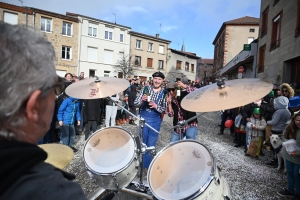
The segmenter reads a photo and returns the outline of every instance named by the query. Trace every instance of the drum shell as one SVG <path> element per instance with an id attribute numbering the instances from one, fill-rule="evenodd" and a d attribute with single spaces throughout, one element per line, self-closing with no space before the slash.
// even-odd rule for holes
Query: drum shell
<path id="1" fill-rule="evenodd" d="M 83 159 L 86 167 L 93 175 L 93 177 L 98 185 L 104 189 L 113 190 L 118 190 L 121 188 L 125 187 L 134 179 L 137 174 L 138 170 L 139 162 L 137 158 L 137 153 L 136 142 L 133 135 L 124 129 L 117 127 L 107 127 L 109 128 L 104 128 L 96 132 L 88 138 L 84 146 L 83 153 Z M 95 140 L 95 137 L 99 136 L 101 142 L 107 142 L 103 136 L 103 135 L 110 131 L 120 134 L 120 135 L 127 134 L 126 137 L 134 147 L 131 146 L 131 150 L 127 153 L 130 154 L 130 159 L 125 166 L 121 166 L 115 170 L 108 172 L 104 172 L 98 169 L 93 168 L 90 162 L 92 162 L 88 158 L 87 148 L 91 148 L 91 145 L 88 145 L 89 141 Z M 114 142 L 115 140 L 114 138 L 109 142 Z M 108 160 L 112 158 L 107 157 Z M 102 149 L 103 152 L 106 149 Z"/>

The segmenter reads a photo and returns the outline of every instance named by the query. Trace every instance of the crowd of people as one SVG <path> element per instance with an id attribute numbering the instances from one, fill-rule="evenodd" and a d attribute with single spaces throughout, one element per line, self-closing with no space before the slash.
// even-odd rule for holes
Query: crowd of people
<path id="1" fill-rule="evenodd" d="M 74 152 L 78 151 L 73 147 L 76 130 L 80 135 L 83 131 L 86 140 L 101 127 L 117 126 L 126 123 L 133 125 L 138 123 L 136 116 L 144 119 L 152 128 L 145 126 L 140 134 L 143 134 L 143 142 L 148 146 L 156 146 L 161 124 L 164 117 L 173 117 L 173 125 L 190 120 L 181 127 L 175 128 L 169 142 L 179 141 L 182 137 L 195 140 L 198 133 L 198 123 L 195 112 L 185 110 L 179 105 L 185 96 L 203 86 L 198 78 L 195 82 L 182 81 L 166 82 L 164 73 L 158 72 L 153 73 L 151 80 L 147 81 L 128 77 L 128 88 L 108 98 L 85 100 L 70 97 L 64 92 L 66 87 L 75 82 L 85 79 L 83 71 L 78 77 L 68 72 L 63 79 L 56 75 L 54 60 L 55 60 L 55 52 L 50 42 L 38 32 L 33 32 L 25 28 L 0 22 L 0 61 L 2 66 L 0 70 L 0 90 L 1 94 L 0 101 L 0 157 L 3 161 L 0 166 L 0 199 L 86 199 L 79 185 L 71 181 L 75 176 L 58 169 L 44 162 L 48 154 L 35 144 L 59 142 L 72 148 Z M 281 152 L 286 162 L 288 185 L 286 189 L 277 193 L 281 196 L 289 196 L 300 200 L 300 178 L 299 174 L 300 164 L 300 87 L 296 84 L 284 84 L 274 88 L 267 96 L 242 107 L 222 111 L 219 135 L 223 135 L 226 127 L 230 128 L 230 133 L 234 138 L 235 147 L 244 147 L 245 156 L 256 158 L 264 155 L 263 151 L 269 150 L 274 152 L 274 159 L 266 165 L 277 168 L 277 153 Z M 283 141 L 294 142 L 288 148 L 284 147 L 277 150 L 271 147 L 269 139 L 271 133 L 282 136 Z M 143 167 L 147 170 L 152 159 L 148 151 L 144 156 Z M 227 120 L 234 120 L 234 125 L 228 126 Z M 124 110 L 129 109 L 134 116 Z"/>

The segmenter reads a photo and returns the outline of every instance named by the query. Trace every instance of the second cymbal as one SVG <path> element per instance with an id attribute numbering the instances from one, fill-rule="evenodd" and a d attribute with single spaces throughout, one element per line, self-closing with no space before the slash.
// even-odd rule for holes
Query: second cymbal
<path id="1" fill-rule="evenodd" d="M 211 112 L 239 107 L 250 103 L 267 95 L 273 88 L 273 84 L 263 80 L 256 78 L 250 78 L 248 79 L 238 79 L 227 81 L 225 81 L 225 87 L 220 89 L 216 84 L 209 85 L 198 89 L 194 91 L 189 94 L 182 100 L 181 105 L 185 110 L 196 112 Z"/>

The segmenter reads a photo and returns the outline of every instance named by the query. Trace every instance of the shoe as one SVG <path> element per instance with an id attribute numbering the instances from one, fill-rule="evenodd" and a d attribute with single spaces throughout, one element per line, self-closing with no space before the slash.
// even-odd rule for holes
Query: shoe
<path id="1" fill-rule="evenodd" d="M 223 132 L 219 132 L 218 135 L 220 135 L 225 134 Z"/>
<path id="2" fill-rule="evenodd" d="M 261 149 L 259 156 L 260 155 L 261 156 L 265 156 L 265 155 Z"/>
<path id="3" fill-rule="evenodd" d="M 126 122 L 129 122 L 131 120 L 128 118 L 127 117 Z"/>
<path id="4" fill-rule="evenodd" d="M 120 125 L 120 124 L 119 120 L 116 120 L 116 125 Z"/>
<path id="5" fill-rule="evenodd" d="M 246 153 L 245 152 L 244 156 L 252 156 L 250 154 Z"/>
<path id="6" fill-rule="evenodd" d="M 271 160 L 271 162 L 266 164 L 267 166 L 273 168 L 277 168 L 278 166 L 277 160 L 276 162 L 272 162 Z"/>
<path id="7" fill-rule="evenodd" d="M 134 125 L 136 125 L 134 121 L 134 120 L 131 119 L 129 122 L 129 124 Z"/>
<path id="8" fill-rule="evenodd" d="M 286 190 L 283 190 L 279 192 L 277 192 L 278 195 L 284 197 L 294 197 L 294 193 L 289 191 L 290 190 L 284 189 Z"/>
<path id="9" fill-rule="evenodd" d="M 75 154 L 78 150 L 76 148 L 72 147 L 70 147 L 73 151 Z"/>
<path id="10" fill-rule="evenodd" d="M 243 145 L 239 144 L 235 144 L 237 145 L 234 145 L 234 147 L 241 147 Z"/>
<path id="11" fill-rule="evenodd" d="M 230 136 L 234 137 L 234 133 L 230 133 Z"/>
<path id="12" fill-rule="evenodd" d="M 248 150 L 246 149 L 244 149 L 244 153 L 247 153 Z"/>

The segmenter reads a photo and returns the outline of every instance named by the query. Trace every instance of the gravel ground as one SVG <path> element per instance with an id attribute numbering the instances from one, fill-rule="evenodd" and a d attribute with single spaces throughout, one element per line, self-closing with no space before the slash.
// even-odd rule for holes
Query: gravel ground
<path id="1" fill-rule="evenodd" d="M 220 117 L 217 112 L 202 114 L 198 119 L 199 123 L 198 125 L 199 133 L 197 137 L 197 140 L 206 146 L 211 152 L 215 158 L 217 166 L 221 168 L 223 176 L 226 178 L 231 191 L 232 199 L 239 199 L 248 200 L 257 199 L 261 200 L 282 199 L 276 194 L 278 190 L 280 190 L 287 186 L 287 180 L 286 175 L 281 171 L 266 166 L 265 164 L 271 160 L 271 153 L 264 149 L 262 150 L 267 156 L 261 156 L 257 159 L 244 156 L 244 151 L 243 147 L 235 148 L 233 142 L 233 137 L 229 135 L 229 130 L 226 128 L 224 135 L 217 135 L 219 128 L 217 125 Z M 91 181 L 86 171 L 82 158 L 81 151 L 84 144 L 84 134 L 76 135 L 76 140 L 75 147 L 79 149 L 71 163 L 64 169 L 67 171 L 75 174 L 76 176 L 75 182 L 78 182 L 81 186 L 86 196 L 87 196 L 96 190 L 99 187 Z M 171 133 L 166 131 L 172 127 L 172 118 L 165 116 L 161 129 L 160 136 L 157 145 L 157 152 L 169 144 Z M 127 124 L 121 127 L 134 134 L 137 134 L 137 127 Z M 113 199 L 132 199 L 131 197 L 123 198 L 121 194 Z"/>

